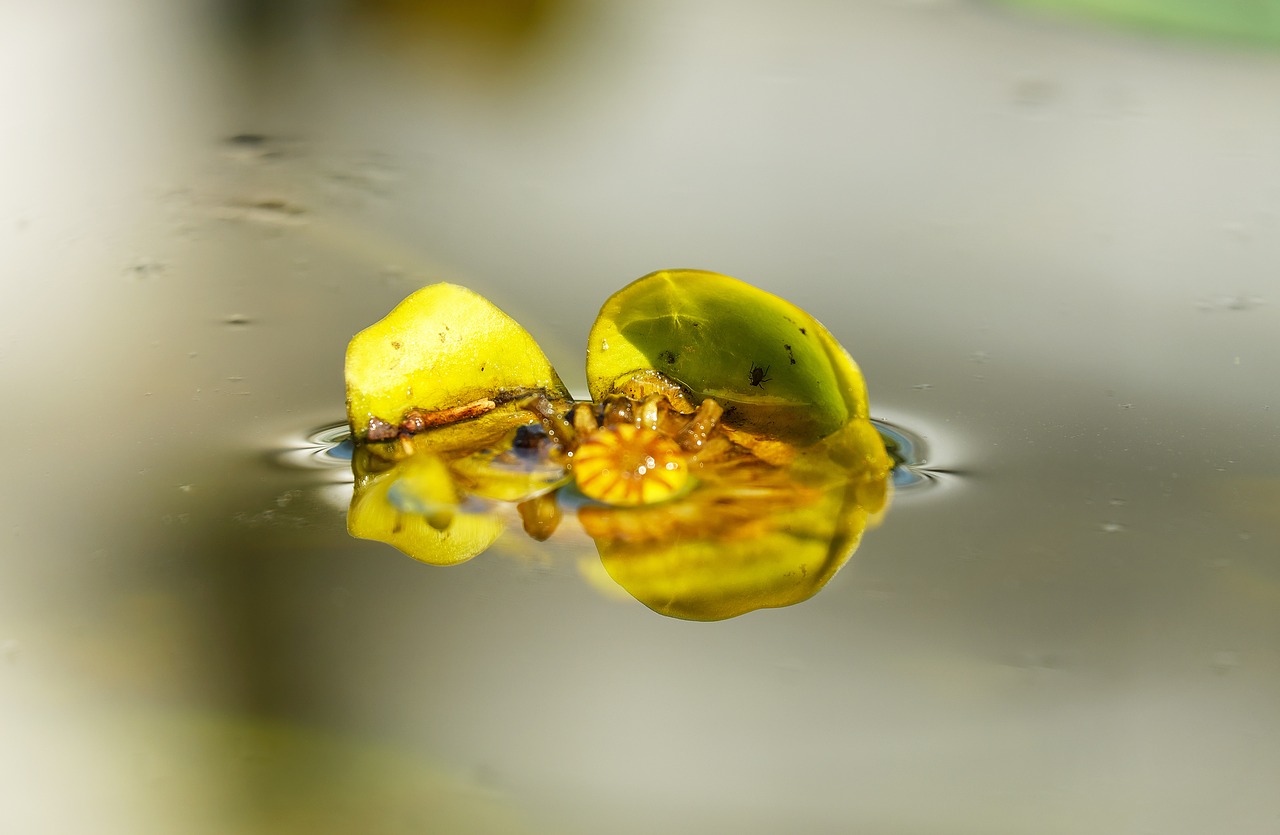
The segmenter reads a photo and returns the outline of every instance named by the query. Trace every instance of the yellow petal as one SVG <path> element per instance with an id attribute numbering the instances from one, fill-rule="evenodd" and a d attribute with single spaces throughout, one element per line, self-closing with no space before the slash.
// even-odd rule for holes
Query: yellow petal
<path id="1" fill-rule="evenodd" d="M 569 396 L 556 372 L 531 336 L 516 322 L 476 292 L 455 285 L 436 284 L 421 289 L 404 300 L 383 319 L 356 335 L 348 346 L 345 369 L 348 419 L 357 439 L 364 439 L 371 419 L 398 426 L 407 411 L 437 412 L 501 396 L 505 392 L 542 389 L 555 399 Z"/>

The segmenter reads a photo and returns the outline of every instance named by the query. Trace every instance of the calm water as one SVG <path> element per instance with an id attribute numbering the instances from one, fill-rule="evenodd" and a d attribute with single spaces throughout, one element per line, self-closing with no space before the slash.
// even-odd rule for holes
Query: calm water
<path id="1" fill-rule="evenodd" d="M 65 1 L 0 12 L 0 64 L 7 121 L 0 217 L 5 272 L 0 341 L 11 452 L 0 537 L 0 830 L 29 833 L 593 833 L 597 832 L 1272 833 L 1280 830 L 1280 384 L 1280 57 L 1027 19 L 968 2 L 609 4 L 546 2 L 461 13 L 437 4 L 320 4 L 296 15 L 250 4 Z M 421 284 L 444 279 L 477 289 L 530 328 L 571 388 L 582 392 L 586 332 L 604 298 L 626 282 L 659 267 L 699 267 L 738 276 L 813 311 L 860 361 L 876 415 L 922 436 L 937 481 L 901 494 L 849 564 L 810 602 L 707 625 L 660 617 L 608 584 L 589 542 L 568 532 L 539 547 L 514 534 L 466 565 L 436 569 L 344 532 L 350 473 L 313 455 L 343 412 L 342 357 L 348 339 Z"/>

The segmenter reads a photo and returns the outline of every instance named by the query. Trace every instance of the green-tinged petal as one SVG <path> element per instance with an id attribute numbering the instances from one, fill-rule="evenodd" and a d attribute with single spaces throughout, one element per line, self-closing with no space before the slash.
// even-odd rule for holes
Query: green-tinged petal
<path id="1" fill-rule="evenodd" d="M 564 385 L 533 338 L 516 322 L 476 292 L 455 285 L 436 284 L 421 289 L 404 300 L 383 319 L 356 335 L 348 346 L 345 368 L 348 418 L 357 439 L 365 439 L 371 419 L 396 427 L 410 410 L 433 413 L 497 398 L 508 392 L 543 389 L 555 400 L 569 397 Z"/>
<path id="2" fill-rule="evenodd" d="M 452 565 L 466 561 L 486 550 L 504 530 L 504 523 L 494 513 L 470 510 L 453 482 L 446 463 L 438 455 L 422 451 L 380 472 L 363 474 L 357 466 L 357 483 L 348 514 L 348 532 L 355 537 L 386 542 L 417 560 L 437 565 Z"/>
<path id="3" fill-rule="evenodd" d="M 586 374 L 591 394 L 597 400 L 620 388 L 635 375 L 657 370 L 688 387 L 695 402 L 710 396 L 726 407 L 725 423 L 803 444 L 831 433 L 852 420 L 869 416 L 864 380 L 852 358 L 816 319 L 791 303 L 728 276 L 697 270 L 664 270 L 647 275 L 619 291 L 605 303 L 590 333 Z"/>

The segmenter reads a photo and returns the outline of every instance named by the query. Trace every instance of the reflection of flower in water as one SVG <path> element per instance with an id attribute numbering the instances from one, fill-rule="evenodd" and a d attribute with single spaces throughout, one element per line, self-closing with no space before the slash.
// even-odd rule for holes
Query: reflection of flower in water
<path id="1" fill-rule="evenodd" d="M 357 486 L 348 526 L 355 535 L 389 542 L 422 562 L 454 565 L 480 554 L 494 542 L 506 525 L 505 504 L 515 502 L 525 533 L 539 541 L 549 538 L 563 522 L 565 510 L 575 508 L 578 525 L 595 543 L 606 573 L 631 595 L 661 614 L 696 620 L 723 619 L 761 608 L 790 605 L 814 595 L 848 559 L 867 524 L 885 508 L 890 463 L 871 424 L 856 420 L 830 437 L 801 448 L 705 420 L 719 407 L 703 405 L 691 415 L 652 393 L 643 400 L 615 397 L 606 405 L 550 401 L 539 395 L 526 400 L 533 410 L 523 416 L 515 403 L 504 420 L 479 430 L 469 446 L 457 440 L 469 423 L 452 424 L 448 441 L 432 450 L 435 430 L 362 446 L 355 460 Z M 493 427 L 536 418 L 554 427 L 550 432 L 539 423 L 517 424 L 496 438 Z M 668 381 L 674 402 L 685 403 L 678 387 Z"/>

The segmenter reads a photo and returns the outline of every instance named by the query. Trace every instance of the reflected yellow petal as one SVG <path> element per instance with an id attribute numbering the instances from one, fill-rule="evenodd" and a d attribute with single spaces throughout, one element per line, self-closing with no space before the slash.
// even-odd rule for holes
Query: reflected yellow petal
<path id="1" fill-rule="evenodd" d="M 504 529 L 504 522 L 494 513 L 465 511 L 445 463 L 434 454 L 420 453 L 378 473 L 358 475 L 348 515 L 348 531 L 352 536 L 385 542 L 417 560 L 436 565 L 452 565 L 467 561 L 490 547 Z"/>
<path id="2" fill-rule="evenodd" d="M 578 512 L 584 528 L 595 540 L 603 566 L 613 580 L 646 606 L 661 614 L 684 619 L 706 621 L 726 619 L 759 609 L 789 606 L 812 597 L 830 580 L 855 550 L 871 513 L 858 501 L 868 486 L 860 479 L 819 492 L 796 489 L 788 507 L 786 498 L 766 491 L 735 497 L 732 490 L 696 490 L 677 504 L 635 509 L 584 507 Z"/>

